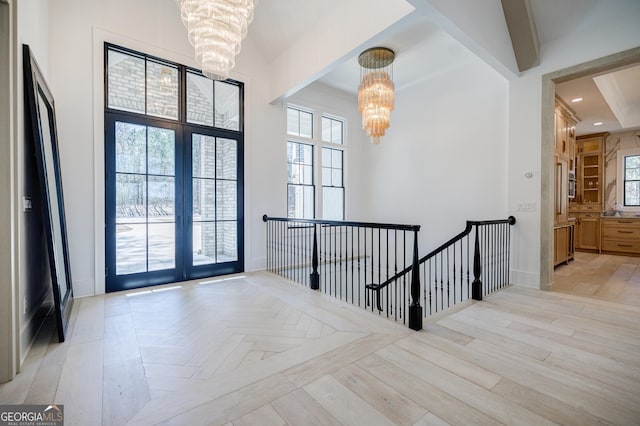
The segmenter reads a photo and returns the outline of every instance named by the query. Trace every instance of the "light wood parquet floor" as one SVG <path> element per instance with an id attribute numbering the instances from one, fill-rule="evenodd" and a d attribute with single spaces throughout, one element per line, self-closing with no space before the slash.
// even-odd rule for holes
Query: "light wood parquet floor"
<path id="1" fill-rule="evenodd" d="M 613 301 L 636 306 L 640 306 L 640 257 L 622 256 L 580 252 L 576 252 L 575 260 L 568 263 L 559 265 L 555 268 L 553 290 L 571 294 Z"/>
<path id="2" fill-rule="evenodd" d="M 186 283 L 179 289 L 129 296 L 122 293 L 76 300 L 67 343 L 51 343 L 51 327 L 44 331 L 28 357 L 23 372 L 8 384 L 0 385 L 0 403 L 56 403 L 65 405 L 66 425 L 284 425 L 386 425 L 390 424 L 443 425 L 502 424 L 541 425 L 640 424 L 640 305 L 511 287 L 487 297 L 483 302 L 471 302 L 426 322 L 424 331 L 415 332 L 267 273 L 255 273 L 243 278 L 206 284 Z"/>

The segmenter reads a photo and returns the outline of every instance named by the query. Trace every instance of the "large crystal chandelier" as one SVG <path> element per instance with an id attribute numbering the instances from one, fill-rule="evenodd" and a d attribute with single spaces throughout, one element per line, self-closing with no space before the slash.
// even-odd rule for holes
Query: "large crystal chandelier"
<path id="1" fill-rule="evenodd" d="M 385 133 L 390 124 L 390 113 L 394 108 L 395 99 L 393 77 L 393 62 L 396 54 L 390 49 L 381 47 L 375 47 L 366 50 L 359 55 L 358 61 L 361 67 L 360 84 L 358 90 L 358 102 L 359 110 L 362 114 L 362 124 L 373 144 L 379 144 L 380 139 Z"/>
<path id="2" fill-rule="evenodd" d="M 228 78 L 230 70 L 235 66 L 235 56 L 240 52 L 242 39 L 246 36 L 248 26 L 253 20 L 254 0 L 175 0 L 180 7 L 182 20 L 188 31 L 188 38 L 195 50 L 196 61 L 200 64 L 203 74 L 209 78 L 216 80 L 224 80 Z"/>

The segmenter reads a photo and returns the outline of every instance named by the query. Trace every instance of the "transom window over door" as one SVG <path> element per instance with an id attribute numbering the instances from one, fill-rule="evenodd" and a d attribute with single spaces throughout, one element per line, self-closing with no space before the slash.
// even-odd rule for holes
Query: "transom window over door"
<path id="1" fill-rule="evenodd" d="M 113 291 L 244 271 L 243 240 L 244 230 L 243 199 L 243 84 L 235 81 L 212 81 L 202 76 L 197 70 L 105 43 L 105 92 L 106 246 L 106 291 Z"/>

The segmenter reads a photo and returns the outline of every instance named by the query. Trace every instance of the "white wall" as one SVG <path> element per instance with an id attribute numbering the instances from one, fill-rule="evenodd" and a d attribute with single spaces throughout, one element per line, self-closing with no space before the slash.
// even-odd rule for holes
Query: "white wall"
<path id="1" fill-rule="evenodd" d="M 464 229 L 467 220 L 482 220 L 506 218 L 507 168 L 507 123 L 508 91 L 507 80 L 471 53 L 467 52 L 466 60 L 462 60 L 457 68 L 433 78 L 421 81 L 396 93 L 396 106 L 391 115 L 391 125 L 378 146 L 368 144 L 368 164 L 359 170 L 370 189 L 368 210 L 372 218 L 384 218 L 385 222 L 421 225 L 420 254 L 425 254 Z"/>
<path id="2" fill-rule="evenodd" d="M 279 102 L 271 104 L 271 87 L 266 70 L 266 66 L 249 35 L 246 40 L 237 67 L 251 76 L 250 92 L 245 93 L 246 103 L 250 120 L 246 125 L 245 154 L 245 248 L 246 270 L 251 271 L 266 268 L 266 226 L 262 219 L 263 214 L 274 216 L 286 216 L 286 145 L 284 141 L 285 124 L 283 104 Z"/>
<path id="3" fill-rule="evenodd" d="M 541 260 L 550 254 L 539 252 L 542 235 L 540 214 L 551 214 L 540 210 L 543 184 L 541 180 L 541 167 L 551 167 L 551 164 L 541 164 L 542 116 L 541 112 L 542 92 L 542 75 L 638 46 L 640 45 L 640 27 L 637 20 L 640 15 L 640 2 L 633 0 L 621 0 L 613 2 L 599 1 L 588 16 L 566 36 L 540 46 L 541 56 L 541 65 L 528 71 L 519 78 L 509 81 L 509 189 L 509 212 L 518 218 L 517 237 L 511 261 L 513 283 L 537 288 L 547 286 L 546 278 L 540 278 Z M 523 202 L 536 203 L 536 212 L 517 212 L 517 205 Z M 523 178 L 528 170 L 535 174 L 532 179 Z M 545 191 L 553 190 L 545 186 Z"/>

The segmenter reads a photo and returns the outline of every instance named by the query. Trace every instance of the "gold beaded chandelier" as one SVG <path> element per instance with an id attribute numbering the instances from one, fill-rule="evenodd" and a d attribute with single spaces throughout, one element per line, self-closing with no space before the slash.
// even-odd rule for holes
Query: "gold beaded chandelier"
<path id="1" fill-rule="evenodd" d="M 373 144 L 379 144 L 380 139 L 385 133 L 390 124 L 390 113 L 394 108 L 395 98 L 393 78 L 393 62 L 396 54 L 391 50 L 383 47 L 373 47 L 362 52 L 359 56 L 358 61 L 361 67 L 360 84 L 358 90 L 358 102 L 359 110 L 362 114 L 362 124 Z"/>
<path id="2" fill-rule="evenodd" d="M 240 52 L 242 39 L 246 36 L 248 26 L 253 18 L 254 0 L 175 0 L 180 7 L 182 21 L 188 31 L 188 38 L 195 50 L 196 61 L 200 63 L 204 76 L 216 80 L 224 80 L 228 78 L 230 70 L 235 66 L 235 56 Z"/>

